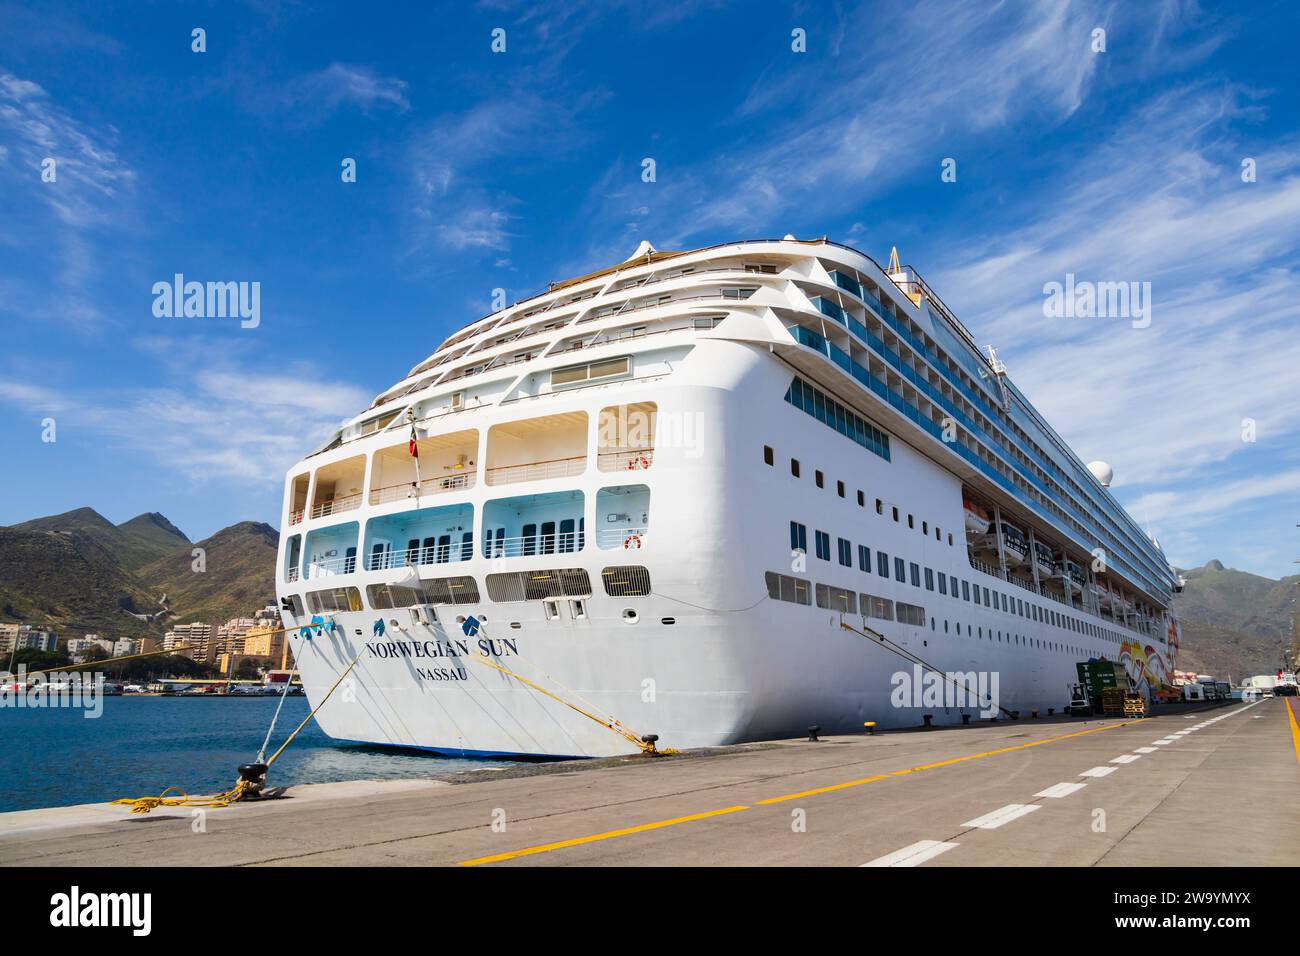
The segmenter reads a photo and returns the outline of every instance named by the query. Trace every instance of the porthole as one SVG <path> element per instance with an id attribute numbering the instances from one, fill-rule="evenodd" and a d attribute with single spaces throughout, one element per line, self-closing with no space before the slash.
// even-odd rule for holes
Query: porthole
<path id="1" fill-rule="evenodd" d="M 509 623 L 512 629 L 521 629 L 521 623 L 517 621 Z"/>
<path id="2" fill-rule="evenodd" d="M 661 624 L 666 625 L 671 625 L 676 623 L 675 618 L 673 617 L 662 617 L 661 620 Z"/>
<path id="3" fill-rule="evenodd" d="M 636 610 L 632 608 L 625 608 L 622 612 L 622 618 L 625 623 L 630 624 L 636 624 L 639 620 L 639 616 Z"/>

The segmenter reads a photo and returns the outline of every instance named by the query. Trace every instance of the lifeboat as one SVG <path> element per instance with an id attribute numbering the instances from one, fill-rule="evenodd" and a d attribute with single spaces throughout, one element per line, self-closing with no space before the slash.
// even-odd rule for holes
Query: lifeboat
<path id="1" fill-rule="evenodd" d="M 981 535 L 986 533 L 990 527 L 991 521 L 987 511 L 973 502 L 967 497 L 963 495 L 963 506 L 965 518 L 965 528 L 968 535 Z"/>
<path id="2" fill-rule="evenodd" d="M 1008 568 L 1020 566 L 1026 559 L 1029 549 L 1028 540 L 1020 530 L 1004 520 L 1001 524 L 1001 540 L 1002 556 Z M 997 554 L 999 546 L 999 536 L 996 529 L 988 531 L 984 538 L 984 548 Z"/>
<path id="3" fill-rule="evenodd" d="M 1066 560 L 1064 564 L 1066 575 L 1072 595 L 1077 595 L 1081 594 L 1086 579 L 1080 566 L 1076 563 L 1072 561 Z"/>
<path id="4" fill-rule="evenodd" d="M 1051 549 L 1041 542 L 1035 541 L 1033 546 L 1034 558 L 1040 580 L 1049 581 L 1060 576 L 1060 566 L 1054 559 Z"/>

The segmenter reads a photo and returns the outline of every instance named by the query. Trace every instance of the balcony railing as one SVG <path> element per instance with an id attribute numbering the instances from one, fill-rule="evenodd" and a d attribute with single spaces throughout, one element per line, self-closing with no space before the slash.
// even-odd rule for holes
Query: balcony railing
<path id="1" fill-rule="evenodd" d="M 648 528 L 621 528 L 619 529 L 602 529 L 597 532 L 597 544 L 600 549 L 607 550 L 611 549 L 638 550 L 645 544 Z"/>
<path id="2" fill-rule="evenodd" d="M 417 486 L 416 482 L 403 483 L 372 489 L 369 496 L 370 504 L 374 505 L 417 497 L 428 494 L 434 494 L 471 488 L 475 485 L 476 475 L 472 471 L 435 478 L 426 478 Z"/>
<path id="3" fill-rule="evenodd" d="M 580 456 L 490 468 L 486 469 L 486 482 L 490 485 L 500 485 L 519 482 L 574 476 L 582 473 L 586 466 L 586 456 Z"/>
<path id="4" fill-rule="evenodd" d="M 458 562 L 471 559 L 473 552 L 472 542 L 457 542 L 453 543 L 399 550 L 392 550 L 366 555 L 365 568 L 372 571 Z"/>
<path id="5" fill-rule="evenodd" d="M 653 462 L 654 456 L 654 447 L 634 448 L 612 450 L 598 453 L 597 459 L 599 470 L 607 472 L 614 471 L 632 471 L 648 469 Z"/>
<path id="6" fill-rule="evenodd" d="M 299 568 L 295 566 L 288 569 L 286 576 L 286 581 L 289 583 L 296 582 L 299 578 Z"/>
<path id="7" fill-rule="evenodd" d="M 581 551 L 585 544 L 585 532 L 566 532 L 565 533 L 537 534 L 529 536 L 494 538 L 484 541 L 483 557 L 494 558 L 521 557 L 574 552 Z"/>
<path id="8" fill-rule="evenodd" d="M 353 573 L 356 569 L 356 556 L 347 556 L 313 562 L 308 565 L 306 576 L 308 578 L 328 576 Z"/>
<path id="9" fill-rule="evenodd" d="M 304 517 L 304 510 L 302 509 L 291 512 L 289 524 L 292 526 L 302 522 Z"/>
<path id="10" fill-rule="evenodd" d="M 319 503 L 312 508 L 311 515 L 312 519 L 355 509 L 360 506 L 362 497 L 360 493 L 346 496 Z"/>

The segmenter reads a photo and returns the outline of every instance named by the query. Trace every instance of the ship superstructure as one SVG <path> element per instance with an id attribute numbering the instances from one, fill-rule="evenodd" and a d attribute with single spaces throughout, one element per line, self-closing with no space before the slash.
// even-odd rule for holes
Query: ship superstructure
<path id="1" fill-rule="evenodd" d="M 915 271 L 828 241 L 785 237 L 672 253 L 644 245 L 627 262 L 565 282 L 464 327 L 288 473 L 277 581 L 284 621 L 293 643 L 308 694 L 316 701 L 355 657 L 353 693 L 325 705 L 316 718 L 333 737 L 466 753 L 594 756 L 631 751 L 632 743 L 582 712 L 609 715 L 672 746 L 699 746 L 796 733 L 813 724 L 831 730 L 958 720 L 971 706 L 945 697 L 936 705 L 898 692 L 918 660 L 935 672 L 993 674 L 1002 710 L 1047 712 L 1068 706 L 1076 660 L 1122 659 L 1138 684 L 1160 694 L 1172 674 L 1179 629 L 1168 608 L 1179 583 L 1160 549 L 1111 496 L 1107 468 L 1084 465 Z"/>

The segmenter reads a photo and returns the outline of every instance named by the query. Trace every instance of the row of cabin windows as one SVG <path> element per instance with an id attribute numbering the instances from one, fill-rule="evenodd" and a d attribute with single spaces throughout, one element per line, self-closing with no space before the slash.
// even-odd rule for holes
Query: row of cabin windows
<path id="1" fill-rule="evenodd" d="M 775 455 L 771 446 L 763 445 L 764 464 L 774 467 Z M 796 478 L 801 477 L 801 464 L 798 459 L 790 458 L 791 475 Z M 814 479 L 816 487 L 825 488 L 825 476 L 821 470 L 814 470 Z M 836 480 L 836 491 L 839 498 L 847 498 L 847 490 L 844 481 Z M 863 490 L 856 489 L 856 500 L 859 507 L 866 508 L 866 496 Z M 877 515 L 884 515 L 884 502 L 877 497 L 874 502 Z M 930 533 L 931 527 L 928 521 L 921 520 L 921 533 L 928 537 Z M 935 540 L 942 542 L 944 538 L 941 528 L 936 524 L 933 528 Z M 900 522 L 900 512 L 897 506 L 891 506 L 892 516 L 895 522 Z M 907 523 L 909 528 L 916 528 L 914 515 L 907 514 Z M 950 547 L 955 545 L 953 533 L 947 533 L 947 543 Z"/>
<path id="2" fill-rule="evenodd" d="M 894 580 L 958 599 L 960 590 L 960 599 L 1038 622 L 1065 628 L 1118 644 L 1122 642 L 1123 635 L 1110 629 L 984 586 L 894 556 L 892 563 L 892 576 Z M 804 524 L 790 521 L 790 550 L 807 554 L 807 530 Z M 814 530 L 815 556 L 824 561 L 832 561 L 831 538 L 827 532 Z M 853 567 L 853 545 L 847 538 L 837 538 L 838 563 L 845 567 Z M 886 579 L 891 578 L 891 559 L 885 551 L 876 550 L 876 575 Z M 872 573 L 871 549 L 864 545 L 857 545 L 857 568 L 864 573 Z"/>
<path id="3" fill-rule="evenodd" d="M 592 587 L 586 571 L 582 569 L 547 569 L 487 575 L 486 581 L 490 600 L 497 603 L 592 595 Z M 367 586 L 366 595 L 371 610 L 384 610 L 424 605 L 458 605 L 479 603 L 480 599 L 479 585 L 471 575 L 433 579 L 422 579 L 413 585 L 379 584 Z M 300 619 L 305 613 L 320 614 L 363 610 L 360 590 L 354 586 L 307 591 L 305 608 L 301 596 L 289 595 L 282 599 L 282 608 Z M 639 597 L 651 594 L 649 572 L 644 566 L 611 566 L 603 569 L 601 575 L 606 595 L 610 597 Z"/>
<path id="4" fill-rule="evenodd" d="M 865 619 L 892 620 L 914 626 L 926 626 L 927 616 L 924 607 L 865 593 L 858 594 L 846 588 L 820 583 L 812 583 L 796 576 L 769 571 L 765 573 L 765 582 L 770 599 L 806 606 L 816 603 L 816 607 L 851 614 L 859 614 Z M 963 633 L 962 623 L 943 619 L 944 634 L 953 633 L 1003 642 L 1015 645 L 1078 655 L 1090 653 L 1087 649 L 1067 643 L 1027 637 L 998 629 L 967 625 Z M 937 632 L 938 619 L 931 617 L 929 621 L 931 630 Z"/>

